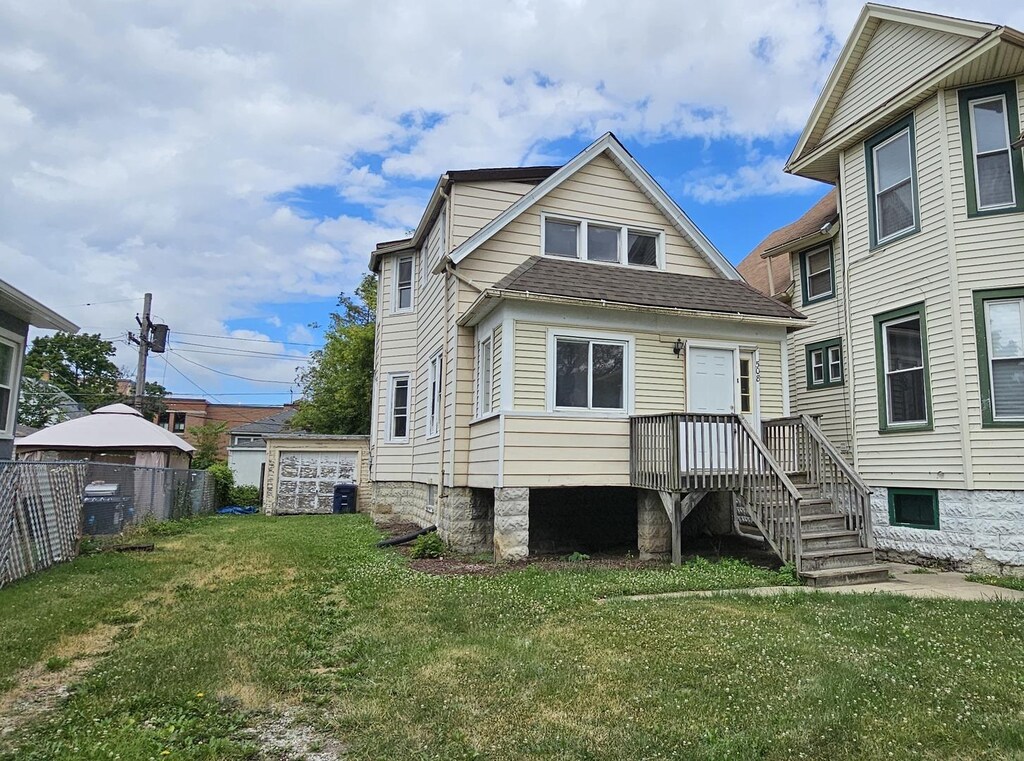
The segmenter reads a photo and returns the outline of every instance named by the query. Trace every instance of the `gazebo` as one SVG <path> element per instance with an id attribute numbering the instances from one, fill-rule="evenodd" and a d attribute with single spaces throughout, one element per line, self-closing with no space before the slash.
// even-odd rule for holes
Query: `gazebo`
<path id="1" fill-rule="evenodd" d="M 85 460 L 100 463 L 181 469 L 188 469 L 194 447 L 182 438 L 147 420 L 137 411 L 127 405 L 116 403 L 97 409 L 91 415 L 70 420 L 38 431 L 15 441 L 16 457 L 25 460 Z"/>

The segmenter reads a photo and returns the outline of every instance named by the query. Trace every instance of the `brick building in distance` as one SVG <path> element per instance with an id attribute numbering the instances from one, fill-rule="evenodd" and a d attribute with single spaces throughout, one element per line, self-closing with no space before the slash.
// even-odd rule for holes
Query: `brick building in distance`
<path id="1" fill-rule="evenodd" d="M 164 401 L 167 410 L 157 420 L 158 424 L 194 443 L 189 435 L 189 429 L 211 423 L 226 423 L 226 427 L 218 442 L 218 458 L 227 460 L 230 441 L 230 431 L 242 425 L 255 422 L 292 407 L 294 405 L 256 405 L 212 403 L 200 397 L 189 397 L 167 396 Z"/>

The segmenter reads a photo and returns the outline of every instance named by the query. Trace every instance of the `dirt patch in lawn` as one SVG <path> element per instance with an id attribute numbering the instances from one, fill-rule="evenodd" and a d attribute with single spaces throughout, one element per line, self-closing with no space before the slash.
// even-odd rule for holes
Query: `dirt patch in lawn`
<path id="1" fill-rule="evenodd" d="M 46 660 L 25 669 L 15 676 L 16 686 L 0 697 L 0 750 L 4 747 L 7 741 L 19 728 L 54 709 L 59 702 L 70 694 L 71 685 L 89 671 L 111 648 L 124 627 L 108 624 L 101 624 L 88 631 L 63 638 L 56 646 Z"/>
<path id="2" fill-rule="evenodd" d="M 257 758 L 261 761 L 291 761 L 295 759 L 304 759 L 304 761 L 333 761 L 344 757 L 348 751 L 346 745 L 319 729 L 303 721 L 294 708 L 286 707 L 261 721 L 251 728 L 242 731 L 241 736 L 258 747 Z"/>

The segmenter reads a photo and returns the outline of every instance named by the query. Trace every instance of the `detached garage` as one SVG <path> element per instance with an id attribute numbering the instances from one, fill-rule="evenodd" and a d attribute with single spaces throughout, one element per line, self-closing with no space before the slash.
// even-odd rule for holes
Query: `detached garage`
<path id="1" fill-rule="evenodd" d="M 332 513 L 334 486 L 338 483 L 354 484 L 357 488 L 357 509 L 361 511 L 369 504 L 369 486 L 368 437 L 290 433 L 286 434 L 263 434 L 267 445 L 263 492 L 263 509 L 269 515 Z"/>

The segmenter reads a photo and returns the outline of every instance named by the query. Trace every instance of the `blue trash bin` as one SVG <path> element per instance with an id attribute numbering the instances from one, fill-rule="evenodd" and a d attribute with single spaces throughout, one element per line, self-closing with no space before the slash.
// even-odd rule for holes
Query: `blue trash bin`
<path id="1" fill-rule="evenodd" d="M 333 493 L 333 507 L 332 512 L 335 514 L 356 513 L 356 498 L 357 488 L 355 484 L 349 483 L 335 483 Z"/>

